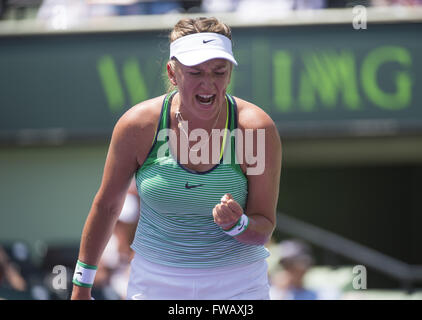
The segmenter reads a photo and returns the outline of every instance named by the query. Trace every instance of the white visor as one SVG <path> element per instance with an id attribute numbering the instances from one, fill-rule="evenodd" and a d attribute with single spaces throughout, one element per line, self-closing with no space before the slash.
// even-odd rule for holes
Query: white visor
<path id="1" fill-rule="evenodd" d="M 170 45 L 170 59 L 175 58 L 181 63 L 186 66 L 194 66 L 209 60 L 219 58 L 228 60 L 237 66 L 237 63 L 233 56 L 232 49 L 232 44 L 230 39 L 223 35 L 215 33 L 195 33 L 180 38 L 174 41 Z"/>

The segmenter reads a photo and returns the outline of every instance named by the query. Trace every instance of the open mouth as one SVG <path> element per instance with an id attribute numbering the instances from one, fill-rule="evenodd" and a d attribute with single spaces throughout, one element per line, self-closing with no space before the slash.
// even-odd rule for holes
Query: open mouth
<path id="1" fill-rule="evenodd" d="M 215 95 L 196 95 L 196 98 L 199 103 L 205 105 L 211 105 L 213 103 L 215 99 Z"/>

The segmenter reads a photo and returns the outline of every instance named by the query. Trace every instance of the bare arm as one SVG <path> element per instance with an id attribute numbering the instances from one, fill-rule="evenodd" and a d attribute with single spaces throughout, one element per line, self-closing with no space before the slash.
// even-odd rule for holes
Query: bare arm
<path id="1" fill-rule="evenodd" d="M 245 213 L 249 219 L 249 226 L 245 232 L 236 237 L 237 240 L 249 244 L 264 244 L 270 239 L 276 224 L 276 212 L 278 200 L 282 158 L 281 143 L 277 128 L 274 124 L 269 124 L 265 129 L 265 159 L 260 160 L 265 164 L 263 173 L 257 174 L 253 174 L 261 170 L 250 170 L 250 174 L 247 173 L 248 183 L 248 199 Z"/>
<path id="2" fill-rule="evenodd" d="M 276 209 L 278 200 L 282 158 L 281 151 L 281 143 L 277 128 L 274 123 L 266 113 L 254 106 L 250 108 L 243 120 L 243 124 L 239 116 L 239 125 L 243 125 L 243 129 L 253 129 L 253 140 L 248 139 L 244 132 L 245 148 L 243 149 L 244 155 L 244 163 L 240 165 L 246 173 L 248 181 L 248 198 L 245 212 L 239 204 L 233 199 L 223 201 L 214 208 L 214 219 L 217 224 L 225 230 L 232 228 L 244 212 L 249 218 L 249 225 L 246 231 L 235 237 L 238 241 L 249 244 L 258 245 L 265 244 L 270 238 L 275 227 L 276 221 Z M 257 133 L 259 128 L 261 131 L 261 135 Z M 253 144 L 253 148 L 245 146 Z M 257 156 L 253 159 L 252 152 Z"/>
<path id="3" fill-rule="evenodd" d="M 101 185 L 94 199 L 88 216 L 84 226 L 81 239 L 79 255 L 78 259 L 83 262 L 90 265 L 98 265 L 102 254 L 111 235 L 124 203 L 125 197 L 133 176 L 140 163 L 143 163 L 145 157 L 150 147 L 154 132 L 150 125 L 140 123 L 139 118 L 136 111 L 128 111 L 117 123 L 114 129 L 109 148 L 105 164 Z M 91 299 L 91 289 L 74 285 L 72 295 L 72 299 Z"/>

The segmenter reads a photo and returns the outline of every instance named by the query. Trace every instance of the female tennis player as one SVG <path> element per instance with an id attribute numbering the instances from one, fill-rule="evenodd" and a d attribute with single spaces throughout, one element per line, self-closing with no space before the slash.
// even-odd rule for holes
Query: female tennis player
<path id="1" fill-rule="evenodd" d="M 168 78 L 175 90 L 167 94 L 143 102 L 127 111 L 119 120 L 114 129 L 106 161 L 101 185 L 95 197 L 84 227 L 73 282 L 72 299 L 91 299 L 91 289 L 99 259 L 110 236 L 123 204 L 128 187 L 134 174 L 141 201 L 141 212 L 132 248 L 135 254 L 131 264 L 131 271 L 126 299 L 169 299 L 174 300 L 183 299 L 269 299 L 266 258 L 270 255 L 263 245 L 270 239 L 275 226 L 281 164 L 281 142 L 275 124 L 265 112 L 255 105 L 226 93 L 233 66 L 237 64 L 232 52 L 231 31 L 228 26 L 214 18 L 181 19 L 170 33 L 170 57 L 167 67 Z"/>

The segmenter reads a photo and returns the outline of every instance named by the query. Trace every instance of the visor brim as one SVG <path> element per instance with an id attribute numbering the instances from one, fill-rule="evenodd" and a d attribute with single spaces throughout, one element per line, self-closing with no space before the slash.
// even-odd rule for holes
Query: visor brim
<path id="1" fill-rule="evenodd" d="M 180 53 L 173 57 L 178 59 L 179 62 L 186 66 L 194 66 L 213 59 L 223 59 L 227 60 L 231 62 L 237 66 L 238 64 L 234 57 L 228 53 L 224 51 L 220 50 L 212 50 L 202 51 L 197 52 L 191 51 L 193 52 L 188 52 Z"/>

